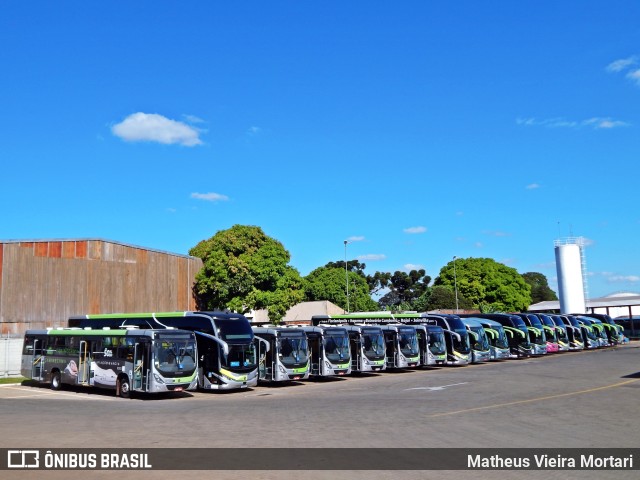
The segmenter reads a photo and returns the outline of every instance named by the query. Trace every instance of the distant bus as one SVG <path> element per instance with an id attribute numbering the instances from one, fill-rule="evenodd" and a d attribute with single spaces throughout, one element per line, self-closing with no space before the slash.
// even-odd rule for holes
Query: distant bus
<path id="1" fill-rule="evenodd" d="M 623 327 L 619 325 L 612 319 L 610 315 L 605 314 L 591 313 L 586 314 L 582 314 L 583 316 L 590 317 L 598 319 L 602 323 L 606 330 L 608 341 L 610 345 L 614 345 L 622 343 L 623 337 Z"/>
<path id="2" fill-rule="evenodd" d="M 614 319 L 615 324 L 619 327 L 622 333 L 619 341 L 622 342 L 624 336 L 630 339 L 636 339 L 640 337 L 640 315 L 632 315 L 630 316 L 619 316 Z"/>
<path id="3" fill-rule="evenodd" d="M 383 330 L 386 346 L 386 361 L 387 369 L 400 369 L 418 367 L 420 364 L 420 354 L 416 329 L 412 326 L 408 325 L 382 325 L 379 327 Z"/>
<path id="4" fill-rule="evenodd" d="M 310 373 L 310 363 L 309 348 L 306 334 L 303 329 L 270 325 L 268 326 L 256 326 L 252 327 L 257 343 L 259 366 L 259 380 L 267 382 L 277 382 L 299 380 L 304 380 L 308 378 Z"/>
<path id="5" fill-rule="evenodd" d="M 476 314 L 463 315 L 467 317 L 471 316 L 490 319 L 500 323 L 503 327 L 507 336 L 511 354 L 511 358 L 522 358 L 531 356 L 532 352 L 532 347 L 529 338 L 529 330 L 523 319 L 516 315 L 501 313 L 496 313 L 488 314 L 478 313 Z"/>
<path id="6" fill-rule="evenodd" d="M 462 320 L 470 334 L 472 360 L 471 358 L 472 363 L 488 362 L 491 358 L 491 350 L 488 337 L 482 324 L 473 318 L 462 318 Z"/>
<path id="7" fill-rule="evenodd" d="M 500 323 L 490 319 L 477 317 L 465 317 L 478 321 L 483 326 L 489 341 L 492 360 L 498 360 L 509 359 L 511 354 L 507 337 L 504 328 Z"/>
<path id="8" fill-rule="evenodd" d="M 544 316 L 551 321 L 556 330 L 556 335 L 558 346 L 558 352 L 565 352 L 570 350 L 570 344 L 569 335 L 567 331 L 567 327 L 562 320 L 559 315 L 551 314 L 546 315 L 542 315 L 538 314 L 545 324 Z"/>
<path id="9" fill-rule="evenodd" d="M 383 311 L 376 312 L 361 312 L 338 315 L 316 315 L 312 317 L 312 323 L 316 325 L 320 324 L 364 326 L 375 326 L 382 327 L 386 325 L 410 325 L 414 327 L 418 343 L 419 357 L 419 365 L 435 365 L 445 363 L 447 358 L 446 345 L 443 329 L 432 322 L 428 322 L 423 319 L 424 314 L 412 313 L 394 313 Z M 387 352 L 387 361 L 386 368 L 407 368 L 390 366 L 390 362 L 394 365 L 413 363 L 402 359 L 397 355 L 403 355 L 397 347 L 390 344 L 389 348 L 395 349 L 393 353 Z M 387 329 L 387 338 L 388 340 L 392 330 Z M 422 328 L 416 328 L 421 324 Z"/>
<path id="10" fill-rule="evenodd" d="M 352 369 L 351 364 L 351 355 L 349 334 L 346 329 L 340 327 L 317 325 L 319 326 L 306 326 L 300 327 L 305 331 L 309 345 L 311 361 L 311 368 L 310 375 L 314 377 L 339 376 L 350 374 Z"/>
<path id="11" fill-rule="evenodd" d="M 94 329 L 63 328 L 42 330 L 26 330 L 21 363 L 21 374 L 26 378 L 51 384 L 52 390 L 59 390 L 63 384 L 114 389 L 119 397 L 128 398 L 132 392 L 145 392 L 154 393 L 197 389 L 197 347 L 193 332 L 180 330 Z"/>
<path id="12" fill-rule="evenodd" d="M 447 356 L 445 333 L 442 327 L 435 325 L 425 325 L 427 334 L 426 344 L 426 348 L 420 348 L 425 351 L 421 364 L 427 366 L 438 365 L 442 365 L 446 364 Z"/>
<path id="13" fill-rule="evenodd" d="M 352 372 L 371 372 L 382 371 L 386 369 L 386 348 L 384 334 L 380 326 L 374 325 L 341 325 L 341 328 L 345 328 L 349 334 L 352 362 Z"/>
<path id="14" fill-rule="evenodd" d="M 607 341 L 606 332 L 604 332 L 604 327 L 600 324 L 595 324 L 596 319 L 578 316 L 573 316 L 581 325 L 583 329 L 585 341 L 585 347 L 588 349 L 596 349 L 608 345 Z"/>
<path id="15" fill-rule="evenodd" d="M 465 365 L 471 362 L 471 345 L 468 330 L 458 315 L 438 314 L 425 314 L 423 313 L 420 320 L 421 322 L 440 326 L 444 330 L 447 347 L 447 364 L 452 365 Z"/>
<path id="16" fill-rule="evenodd" d="M 547 346 L 546 335 L 541 321 L 535 314 L 519 313 L 512 313 L 522 319 L 526 325 L 529 332 L 529 337 L 532 350 L 532 355 L 547 355 Z"/>
<path id="17" fill-rule="evenodd" d="M 545 333 L 547 344 L 547 353 L 557 353 L 563 349 L 560 344 L 559 333 L 559 329 L 548 315 L 540 313 L 535 313 L 534 315 L 539 318 L 542 323 Z M 568 351 L 568 344 L 566 348 Z"/>
<path id="18" fill-rule="evenodd" d="M 167 329 L 176 328 L 195 332 L 200 358 L 198 372 L 198 386 L 205 390 L 233 390 L 256 386 L 258 381 L 258 370 L 256 349 L 253 332 L 248 319 L 241 314 L 217 312 L 188 312 L 131 313 L 76 316 L 69 318 L 69 327 L 116 328 L 130 326 L 141 328 Z"/>
<path id="19" fill-rule="evenodd" d="M 573 331 L 573 342 L 570 344 L 576 346 L 569 349 L 573 350 L 578 350 L 593 349 L 597 348 L 597 340 L 592 332 L 589 331 L 590 327 L 578 321 L 578 319 L 573 315 L 561 315 L 561 317 L 565 323 L 572 327 Z"/>
<path id="20" fill-rule="evenodd" d="M 558 318 L 564 323 L 569 341 L 569 350 L 574 351 L 585 350 L 585 341 L 582 327 L 575 318 L 567 315 L 558 315 L 551 318 Z"/>

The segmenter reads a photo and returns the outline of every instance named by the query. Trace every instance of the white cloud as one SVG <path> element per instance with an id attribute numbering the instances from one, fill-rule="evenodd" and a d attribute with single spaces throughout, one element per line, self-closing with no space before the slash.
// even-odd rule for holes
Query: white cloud
<path id="1" fill-rule="evenodd" d="M 634 282 L 640 282 L 640 276 L 634 275 L 614 275 L 609 277 L 608 277 L 607 281 L 611 283 L 628 282 L 636 283 Z"/>
<path id="2" fill-rule="evenodd" d="M 188 115 L 186 114 L 182 117 L 189 123 L 195 124 L 202 123 L 206 123 L 205 120 L 202 119 L 194 115 Z"/>
<path id="3" fill-rule="evenodd" d="M 537 119 L 532 117 L 533 118 L 519 118 L 515 121 L 518 125 L 531 126 L 542 126 L 550 128 L 561 128 L 574 127 L 578 126 L 578 122 L 567 120 L 561 117 L 546 119 Z"/>
<path id="4" fill-rule="evenodd" d="M 633 81 L 638 85 L 640 86 L 640 69 L 637 69 L 629 73 L 625 76 L 629 79 Z"/>
<path id="5" fill-rule="evenodd" d="M 229 197 L 225 195 L 211 192 L 209 193 L 192 193 L 190 198 L 207 201 L 213 202 L 224 201 L 228 201 Z"/>
<path id="6" fill-rule="evenodd" d="M 427 230 L 427 228 L 423 226 L 418 226 L 414 227 L 410 227 L 403 230 L 405 233 L 412 234 L 416 234 L 425 233 Z"/>
<path id="7" fill-rule="evenodd" d="M 528 118 L 524 120 L 520 118 L 516 120 L 517 125 L 530 126 L 539 126 L 549 128 L 577 128 L 590 127 L 594 129 L 610 129 L 620 127 L 625 127 L 630 125 L 629 123 L 619 120 L 615 120 L 609 117 L 594 117 L 580 121 L 570 120 L 560 117 L 559 118 L 543 119 Z M 640 70 L 638 70 L 638 76 L 637 80 L 640 85 Z"/>
<path id="8" fill-rule="evenodd" d="M 580 244 L 581 242 L 581 244 L 586 247 L 591 246 L 595 244 L 595 241 L 586 237 L 580 236 L 576 238 Z"/>
<path id="9" fill-rule="evenodd" d="M 623 59 L 619 59 L 612 62 L 605 68 L 609 72 L 619 72 L 637 63 L 637 56 L 633 56 Z"/>
<path id="10" fill-rule="evenodd" d="M 583 121 L 582 124 L 586 126 L 592 126 L 597 129 L 610 129 L 612 128 L 629 126 L 630 125 L 626 122 L 614 120 L 608 117 L 596 117 Z"/>
<path id="11" fill-rule="evenodd" d="M 248 129 L 247 134 L 252 136 L 260 134 L 262 131 L 263 130 L 259 127 L 255 126 L 252 126 Z"/>
<path id="12" fill-rule="evenodd" d="M 346 240 L 348 243 L 364 241 L 366 237 L 362 236 L 352 236 L 346 239 Z"/>
<path id="13" fill-rule="evenodd" d="M 474 245 L 474 247 L 479 248 L 483 248 L 484 246 L 482 242 L 475 242 Z"/>
<path id="14" fill-rule="evenodd" d="M 128 116 L 121 122 L 113 126 L 111 130 L 114 135 L 126 141 L 135 142 L 157 142 L 163 144 L 178 144 L 186 146 L 193 146 L 203 144 L 199 137 L 200 131 L 184 123 L 170 119 L 158 114 L 149 114 L 141 112 L 137 112 Z"/>
<path id="15" fill-rule="evenodd" d="M 534 183 L 527 185 L 525 188 L 529 190 L 536 189 L 540 188 L 540 185 L 536 183 Z"/>
<path id="16" fill-rule="evenodd" d="M 422 265 L 418 264 L 405 264 L 403 267 L 405 271 L 418 270 L 426 268 Z"/>
<path id="17" fill-rule="evenodd" d="M 386 259 L 386 255 L 382 254 L 366 254 L 368 255 L 364 255 L 357 257 L 358 260 L 367 261 L 379 261 L 384 260 Z"/>
<path id="18" fill-rule="evenodd" d="M 484 234 L 497 237 L 504 237 L 511 236 L 511 234 L 506 232 L 500 231 L 485 231 L 482 233 L 486 233 Z"/>

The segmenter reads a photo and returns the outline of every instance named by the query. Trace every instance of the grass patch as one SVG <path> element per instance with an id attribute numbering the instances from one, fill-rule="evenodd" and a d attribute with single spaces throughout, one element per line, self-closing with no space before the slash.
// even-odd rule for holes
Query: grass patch
<path id="1" fill-rule="evenodd" d="M 20 383 L 26 380 L 24 377 L 8 377 L 4 378 L 0 378 L 0 385 L 5 384 L 11 384 Z"/>

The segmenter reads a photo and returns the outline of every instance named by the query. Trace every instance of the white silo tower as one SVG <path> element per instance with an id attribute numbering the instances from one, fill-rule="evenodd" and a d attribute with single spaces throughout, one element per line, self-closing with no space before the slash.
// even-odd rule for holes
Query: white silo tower
<path id="1" fill-rule="evenodd" d="M 584 251 L 584 239 L 581 237 L 572 237 L 561 240 L 554 241 L 555 249 L 556 266 L 558 279 L 560 310 L 562 314 L 579 313 L 586 313 L 586 269 Z"/>

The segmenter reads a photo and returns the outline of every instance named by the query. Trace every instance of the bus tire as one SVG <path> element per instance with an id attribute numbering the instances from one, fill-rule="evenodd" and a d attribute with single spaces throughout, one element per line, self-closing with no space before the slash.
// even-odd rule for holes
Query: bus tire
<path id="1" fill-rule="evenodd" d="M 54 370 L 51 375 L 51 389 L 55 391 L 61 390 L 60 389 L 62 384 L 61 379 L 61 374 L 59 370 Z"/>
<path id="2" fill-rule="evenodd" d="M 127 375 L 123 375 L 118 377 L 117 384 L 117 394 L 122 398 L 131 398 L 131 385 L 129 379 Z"/>

